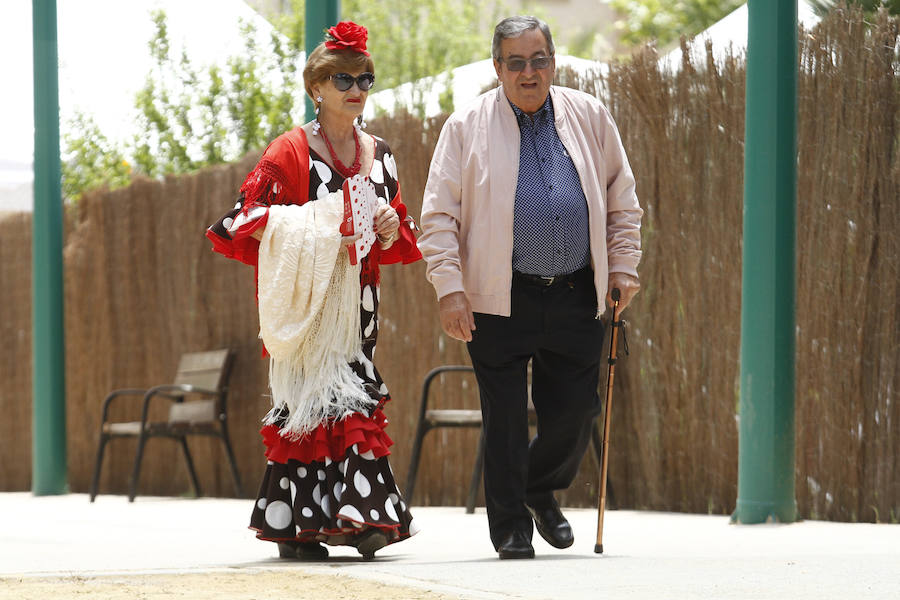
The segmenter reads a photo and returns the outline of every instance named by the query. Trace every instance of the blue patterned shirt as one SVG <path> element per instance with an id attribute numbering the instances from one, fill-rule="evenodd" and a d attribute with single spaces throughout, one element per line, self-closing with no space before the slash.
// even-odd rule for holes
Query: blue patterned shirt
<path id="1" fill-rule="evenodd" d="M 520 159 L 514 209 L 513 250 L 512 266 L 515 271 L 542 276 L 555 276 L 574 272 L 590 264 L 589 225 L 587 203 L 574 163 L 559 138 L 555 125 L 553 106 L 548 93 L 545 104 L 531 117 L 510 102 L 520 127 Z"/>

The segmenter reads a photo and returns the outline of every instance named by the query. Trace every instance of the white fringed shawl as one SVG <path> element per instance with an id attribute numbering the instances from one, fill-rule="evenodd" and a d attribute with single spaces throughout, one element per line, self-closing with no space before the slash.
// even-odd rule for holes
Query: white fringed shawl
<path id="1" fill-rule="evenodd" d="M 361 351 L 359 266 L 350 265 L 347 251 L 341 245 L 339 227 L 343 217 L 343 193 L 339 191 L 319 200 L 302 205 L 275 205 L 269 208 L 268 222 L 259 247 L 258 284 L 260 335 L 271 357 L 269 379 L 274 407 L 263 420 L 267 424 L 274 423 L 281 408 L 287 407 L 291 414 L 279 433 L 295 439 L 313 430 L 327 418 L 343 418 L 354 412 L 365 411 L 377 403 L 364 391 L 363 382 L 347 364 Z"/>

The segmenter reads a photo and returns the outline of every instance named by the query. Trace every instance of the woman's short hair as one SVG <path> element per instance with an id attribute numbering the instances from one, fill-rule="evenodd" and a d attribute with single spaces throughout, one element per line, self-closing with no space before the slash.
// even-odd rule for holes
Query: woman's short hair
<path id="1" fill-rule="evenodd" d="M 492 42 L 492 56 L 494 60 L 500 60 L 501 56 L 501 42 L 506 39 L 519 37 L 520 35 L 529 30 L 538 29 L 542 32 L 547 42 L 549 55 L 552 56 L 556 53 L 551 33 L 548 24 L 537 17 L 520 15 L 506 18 L 502 20 L 496 25 Z"/>
<path id="2" fill-rule="evenodd" d="M 324 43 L 320 43 L 310 54 L 306 62 L 303 72 L 304 86 L 309 97 L 315 102 L 315 98 L 311 85 L 326 81 L 331 75 L 341 72 L 353 72 L 361 70 L 374 73 L 374 63 L 372 58 L 354 50 L 346 49 L 333 50 L 326 48 Z"/>

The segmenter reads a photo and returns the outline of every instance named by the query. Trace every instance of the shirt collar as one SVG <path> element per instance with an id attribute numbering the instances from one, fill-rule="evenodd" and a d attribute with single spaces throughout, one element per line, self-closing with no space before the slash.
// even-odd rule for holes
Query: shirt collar
<path id="1" fill-rule="evenodd" d="M 529 115 L 523 111 L 511 101 L 507 98 L 520 126 L 526 123 L 535 126 L 545 124 L 548 120 L 553 121 L 554 113 L 550 95 L 549 92 L 544 103 L 533 115 Z"/>

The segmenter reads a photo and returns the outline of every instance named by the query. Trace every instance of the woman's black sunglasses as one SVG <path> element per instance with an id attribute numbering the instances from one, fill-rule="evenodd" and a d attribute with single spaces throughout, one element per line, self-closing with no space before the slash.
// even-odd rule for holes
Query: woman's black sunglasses
<path id="1" fill-rule="evenodd" d="M 355 82 L 361 91 L 368 91 L 374 85 L 375 77 L 373 73 L 369 72 L 365 72 L 354 78 L 351 74 L 345 73 L 337 73 L 330 76 L 330 78 L 333 82 L 336 89 L 342 92 L 349 90 Z"/>

